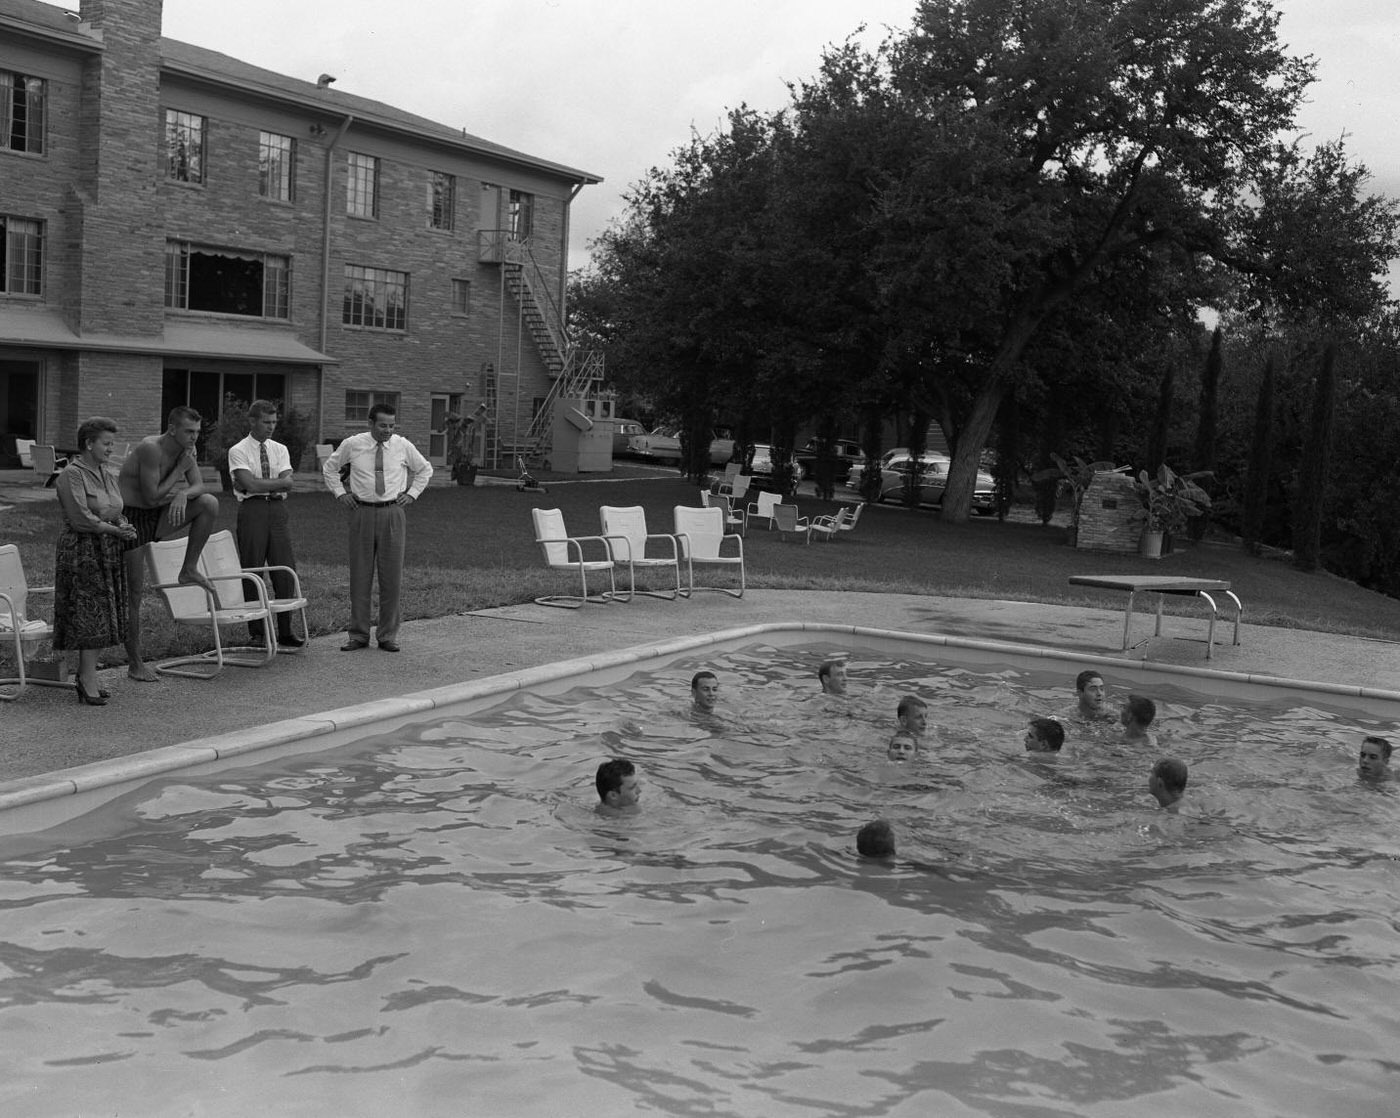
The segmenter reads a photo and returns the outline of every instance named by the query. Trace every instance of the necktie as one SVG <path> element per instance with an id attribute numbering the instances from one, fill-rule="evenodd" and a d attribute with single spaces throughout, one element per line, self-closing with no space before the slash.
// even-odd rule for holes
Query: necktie
<path id="1" fill-rule="evenodd" d="M 376 441 L 375 464 L 375 492 L 377 496 L 383 497 L 386 492 L 384 469 L 384 444 Z"/>
<path id="2" fill-rule="evenodd" d="M 270 466 L 268 454 L 265 442 L 259 442 L 260 454 L 260 458 L 261 476 L 266 479 L 270 477 Z"/>

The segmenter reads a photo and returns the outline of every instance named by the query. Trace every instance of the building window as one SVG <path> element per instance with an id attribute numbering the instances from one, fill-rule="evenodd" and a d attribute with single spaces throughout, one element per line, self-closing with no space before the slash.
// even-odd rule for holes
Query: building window
<path id="1" fill-rule="evenodd" d="M 199 184 L 204 183 L 206 121 L 204 117 L 167 108 L 165 132 L 167 165 L 167 178 L 177 181 Z"/>
<path id="2" fill-rule="evenodd" d="M 168 241 L 166 251 L 165 306 L 173 309 L 210 312 L 279 319 L 289 319 L 291 260 L 287 256 L 209 247 L 181 241 Z"/>
<path id="3" fill-rule="evenodd" d="M 42 79 L 0 69 L 0 138 L 0 148 L 35 155 L 43 154 L 45 121 L 46 82 Z"/>
<path id="4" fill-rule="evenodd" d="M 512 240 L 524 240 L 529 238 L 533 231 L 533 219 L 534 195 L 512 189 L 509 194 L 508 229 Z"/>
<path id="5" fill-rule="evenodd" d="M 347 390 L 345 396 L 345 407 L 344 426 L 348 433 L 355 433 L 365 430 L 368 423 L 369 408 L 376 404 L 388 405 L 397 412 L 400 393 L 374 390 Z"/>
<path id="6" fill-rule="evenodd" d="M 379 161 L 376 157 L 350 152 L 348 156 L 347 215 L 365 218 L 376 218 L 378 214 L 378 191 Z"/>
<path id="7" fill-rule="evenodd" d="M 432 172 L 430 183 L 430 228 L 451 231 L 454 226 L 455 194 L 455 176 L 440 172 Z"/>
<path id="8" fill-rule="evenodd" d="M 41 221 L 0 216 L 0 291 L 6 294 L 39 296 L 42 292 L 42 239 L 43 225 Z"/>
<path id="9" fill-rule="evenodd" d="M 293 202 L 295 155 L 294 141 L 291 137 L 268 132 L 259 132 L 259 194 L 270 199 L 287 202 Z"/>
<path id="10" fill-rule="evenodd" d="M 465 315 L 469 313 L 470 307 L 470 284 L 469 280 L 453 278 L 451 282 L 452 286 L 452 313 L 458 315 Z"/>
<path id="11" fill-rule="evenodd" d="M 346 264 L 343 324 L 378 329 L 406 331 L 406 310 L 408 283 L 408 273 Z"/>

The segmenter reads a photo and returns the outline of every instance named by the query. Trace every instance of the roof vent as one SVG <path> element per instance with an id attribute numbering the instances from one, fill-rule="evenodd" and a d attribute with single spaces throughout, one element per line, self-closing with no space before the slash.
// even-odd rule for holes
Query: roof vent
<path id="1" fill-rule="evenodd" d="M 327 73 L 321 73 L 317 79 L 317 84 L 318 88 L 323 89 L 327 88 L 338 79 L 334 76 Z"/>

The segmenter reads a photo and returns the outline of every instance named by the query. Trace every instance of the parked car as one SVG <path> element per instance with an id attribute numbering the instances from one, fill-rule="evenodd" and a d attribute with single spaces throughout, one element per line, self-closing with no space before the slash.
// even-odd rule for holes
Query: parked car
<path id="1" fill-rule="evenodd" d="M 941 455 L 925 455 L 919 461 L 919 505 L 941 506 L 951 460 Z M 882 469 L 880 490 L 878 498 L 881 502 L 902 500 L 906 480 L 915 466 L 912 458 L 907 454 L 893 456 Z M 972 510 L 977 515 L 989 515 L 995 511 L 995 482 L 989 473 L 979 470 L 974 490 Z"/>
<path id="2" fill-rule="evenodd" d="M 632 436 L 628 441 L 629 454 L 652 461 L 679 463 L 681 457 L 680 442 L 680 429 L 676 427 L 658 427 L 650 433 Z M 710 464 L 720 465 L 730 460 L 734 450 L 734 441 L 726 429 L 716 428 L 710 446 Z"/>
<path id="3" fill-rule="evenodd" d="M 767 444 L 754 444 L 751 464 L 743 471 L 751 476 L 751 489 L 771 489 L 773 485 L 773 448 Z M 803 479 L 805 472 L 800 462 L 793 461 L 793 483 L 795 484 Z"/>
<path id="4" fill-rule="evenodd" d="M 861 478 L 868 461 L 863 455 L 859 460 L 852 462 L 846 483 L 849 488 L 859 489 Z M 884 452 L 878 461 L 879 468 L 882 470 L 895 458 L 902 455 L 907 456 L 909 452 L 907 447 L 897 447 Z"/>
<path id="5" fill-rule="evenodd" d="M 864 463 L 864 454 L 860 444 L 852 440 L 838 439 L 831 442 L 830 451 L 833 461 L 833 477 L 839 479 L 847 475 L 851 466 Z M 805 476 L 813 476 L 820 451 L 820 440 L 813 438 L 806 443 L 804 447 L 795 454 L 796 461 L 803 467 Z"/>
<path id="6" fill-rule="evenodd" d="M 611 420 L 613 452 L 614 458 L 627 456 L 631 453 L 630 442 L 632 437 L 646 434 L 645 428 L 637 420 L 616 418 Z"/>

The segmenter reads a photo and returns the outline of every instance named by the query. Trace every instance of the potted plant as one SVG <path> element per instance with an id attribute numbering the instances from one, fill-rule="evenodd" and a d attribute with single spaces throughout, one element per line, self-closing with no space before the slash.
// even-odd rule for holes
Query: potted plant
<path id="1" fill-rule="evenodd" d="M 1140 519 L 1143 528 L 1140 543 L 1140 555 L 1158 559 L 1165 549 L 1170 551 L 1169 542 L 1172 536 L 1184 530 L 1189 520 L 1207 513 L 1211 506 L 1211 498 L 1195 481 L 1206 474 L 1179 475 L 1164 463 L 1154 477 L 1144 470 L 1140 472 L 1134 484 L 1142 504 Z"/>

